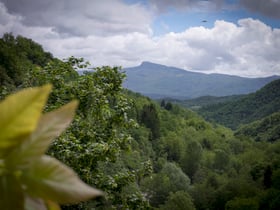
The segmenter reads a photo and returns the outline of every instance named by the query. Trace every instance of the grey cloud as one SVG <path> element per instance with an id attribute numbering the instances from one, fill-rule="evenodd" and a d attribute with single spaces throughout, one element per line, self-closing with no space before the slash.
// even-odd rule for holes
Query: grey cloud
<path id="1" fill-rule="evenodd" d="M 23 24 L 30 26 L 35 26 L 52 27 L 54 31 L 65 34 L 82 36 L 86 36 L 94 34 L 97 35 L 104 35 L 119 34 L 133 32 L 148 33 L 150 32 L 151 14 L 139 4 L 135 5 L 127 5 L 120 0 L 110 0 L 102 1 L 82 0 L 78 1 L 74 0 L 1 0 L 7 8 L 9 13 L 19 15 L 23 17 Z"/>
<path id="2" fill-rule="evenodd" d="M 204 10 L 206 9 L 209 10 L 220 8 L 224 5 L 224 0 L 159 0 L 149 0 L 150 4 L 152 4 L 159 12 L 163 12 L 170 8 L 176 8 L 174 9 L 184 10 L 194 8 L 196 8 Z"/>
<path id="3" fill-rule="evenodd" d="M 240 0 L 240 4 L 246 8 L 254 12 L 256 12 L 265 15 L 269 17 L 276 18 L 280 18 L 280 0 L 244 0 Z"/>
<path id="4" fill-rule="evenodd" d="M 205 10 L 222 9 L 233 8 L 233 3 L 229 3 L 225 0 L 159 0 L 149 0 L 150 3 L 160 12 L 165 12 L 167 9 L 172 8 L 183 10 L 196 8 L 197 9 Z M 253 12 L 261 14 L 269 17 L 276 18 L 280 18 L 280 0 L 240 0 L 235 3 L 235 4 Z"/>

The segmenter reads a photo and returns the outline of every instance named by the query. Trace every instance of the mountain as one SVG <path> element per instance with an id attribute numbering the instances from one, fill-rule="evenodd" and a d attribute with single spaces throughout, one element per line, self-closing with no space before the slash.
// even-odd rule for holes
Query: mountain
<path id="1" fill-rule="evenodd" d="M 276 112 L 280 111 L 280 78 L 266 85 L 262 88 L 256 92 L 248 95 L 236 100 L 223 103 L 206 106 L 199 109 L 199 113 L 207 119 L 224 125 L 233 129 L 235 129 L 242 124 L 247 124 L 260 119 L 268 116 Z"/>
<path id="2" fill-rule="evenodd" d="M 124 83 L 124 87 L 133 91 L 138 92 L 153 98 L 162 98 L 167 97 L 181 99 L 193 98 L 207 95 L 216 96 L 225 96 L 232 95 L 247 94 L 255 91 L 262 87 L 266 84 L 280 77 L 278 76 L 274 76 L 263 78 L 246 78 L 235 76 L 220 74 L 208 74 L 192 72 L 177 68 L 156 64 L 149 62 L 143 62 L 140 66 L 123 69 L 128 77 Z"/>

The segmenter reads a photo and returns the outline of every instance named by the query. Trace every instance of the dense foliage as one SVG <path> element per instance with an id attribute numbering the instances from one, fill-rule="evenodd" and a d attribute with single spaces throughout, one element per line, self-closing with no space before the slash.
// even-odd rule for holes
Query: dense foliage
<path id="1" fill-rule="evenodd" d="M 74 206 L 64 206 L 62 209 L 202 209 L 276 209 L 280 204 L 280 154 L 279 150 L 280 144 L 279 137 L 272 142 L 262 141 L 256 141 L 255 136 L 246 134 L 236 135 L 228 128 L 207 122 L 201 117 L 192 111 L 183 108 L 176 104 L 158 103 L 148 98 L 122 88 L 122 83 L 125 76 L 118 67 L 110 67 L 106 66 L 93 69 L 87 73 L 80 75 L 74 70 L 87 68 L 87 64 L 83 60 L 72 57 L 64 62 L 56 59 L 50 59 L 46 64 L 33 66 L 29 68 L 22 67 L 23 74 L 27 75 L 22 80 L 20 86 L 11 81 L 12 86 L 1 86 L 0 96 L 4 98 L 9 92 L 29 86 L 36 86 L 51 82 L 54 88 L 45 110 L 50 111 L 74 99 L 78 99 L 80 104 L 73 122 L 67 131 L 60 137 L 55 140 L 48 153 L 73 168 L 85 182 L 104 191 L 105 197 Z"/>

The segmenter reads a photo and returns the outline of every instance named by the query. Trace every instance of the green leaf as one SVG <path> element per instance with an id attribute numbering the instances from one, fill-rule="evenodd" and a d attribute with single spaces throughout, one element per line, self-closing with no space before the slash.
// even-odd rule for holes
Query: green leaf
<path id="1" fill-rule="evenodd" d="M 15 177 L 10 174 L 6 174 L 8 175 L 4 175 L 0 176 L 0 207 L 1 209 L 14 210 L 24 210 L 24 197 L 21 188 L 20 184 L 18 182 Z"/>
<path id="2" fill-rule="evenodd" d="M 1 130 L 0 135 L 0 149 L 8 148 L 13 146 L 24 140 L 31 132 L 35 130 L 43 108 L 47 100 L 47 98 L 51 90 L 51 85 L 46 85 L 42 87 L 25 89 L 15 94 L 9 95 L 4 101 L 0 102 L 0 114 L 1 118 L 0 125 Z"/>
<path id="3" fill-rule="evenodd" d="M 64 204 L 71 203 L 77 203 L 81 201 L 84 201 L 97 196 L 101 196 L 102 192 L 90 187 L 81 181 L 77 175 L 71 169 L 54 158 L 48 156 L 44 156 L 34 162 L 33 167 L 23 173 L 22 181 L 27 188 L 27 192 L 31 195 L 35 197 L 40 197 L 45 200 L 49 200 L 60 203 Z"/>
<path id="4" fill-rule="evenodd" d="M 6 158 L 6 162 L 9 166 L 13 168 L 22 169 L 28 167 L 30 163 L 33 164 L 34 160 L 45 153 L 53 139 L 59 136 L 67 127 L 71 122 L 74 116 L 76 107 L 77 107 L 78 103 L 76 100 L 56 110 L 43 115 L 40 120 L 38 124 L 37 128 L 32 134 L 29 139 L 25 140 L 20 146 L 15 148 Z"/>

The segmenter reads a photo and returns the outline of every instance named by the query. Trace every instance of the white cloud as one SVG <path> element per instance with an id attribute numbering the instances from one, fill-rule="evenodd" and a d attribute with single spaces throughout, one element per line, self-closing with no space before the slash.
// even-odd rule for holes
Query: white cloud
<path id="1" fill-rule="evenodd" d="M 50 25 L 45 26 L 25 25 L 22 16 L 8 13 L 3 4 L 0 4 L 0 34 L 12 31 L 15 35 L 19 34 L 30 38 L 43 45 L 45 49 L 49 51 L 59 58 L 65 58 L 70 56 L 83 57 L 91 62 L 94 66 L 107 65 L 114 65 L 126 67 L 139 65 L 143 61 L 149 61 L 171 66 L 209 73 L 223 73 L 237 75 L 254 77 L 259 76 L 267 76 L 275 74 L 280 74 L 280 29 L 273 29 L 260 21 L 248 18 L 241 20 L 236 24 L 220 20 L 215 22 L 213 28 L 197 27 L 189 28 L 179 34 L 173 32 L 157 37 L 152 36 L 152 33 L 144 33 L 138 30 L 130 28 L 126 33 L 108 33 L 102 37 L 100 34 L 90 34 L 86 36 L 68 35 L 61 34 Z M 138 28 L 136 22 L 134 28 Z"/>
<path id="2" fill-rule="evenodd" d="M 173 51 L 171 58 L 166 61 L 166 65 L 185 66 L 193 70 L 208 72 L 214 72 L 248 76 L 262 76 L 274 74 L 280 74 L 280 60 L 279 56 L 280 50 L 279 46 L 280 34 L 280 29 L 273 29 L 258 20 L 249 19 L 241 19 L 238 25 L 223 21 L 216 21 L 214 27 L 210 29 L 202 27 L 196 27 L 190 28 L 181 33 L 167 35 L 161 39 L 166 39 L 166 42 L 172 45 L 171 51 Z M 170 52 L 167 47 L 163 47 L 162 52 L 167 52 L 166 55 Z M 163 44 L 160 46 L 165 46 L 168 44 Z M 173 49 L 179 49 L 179 52 Z"/>

